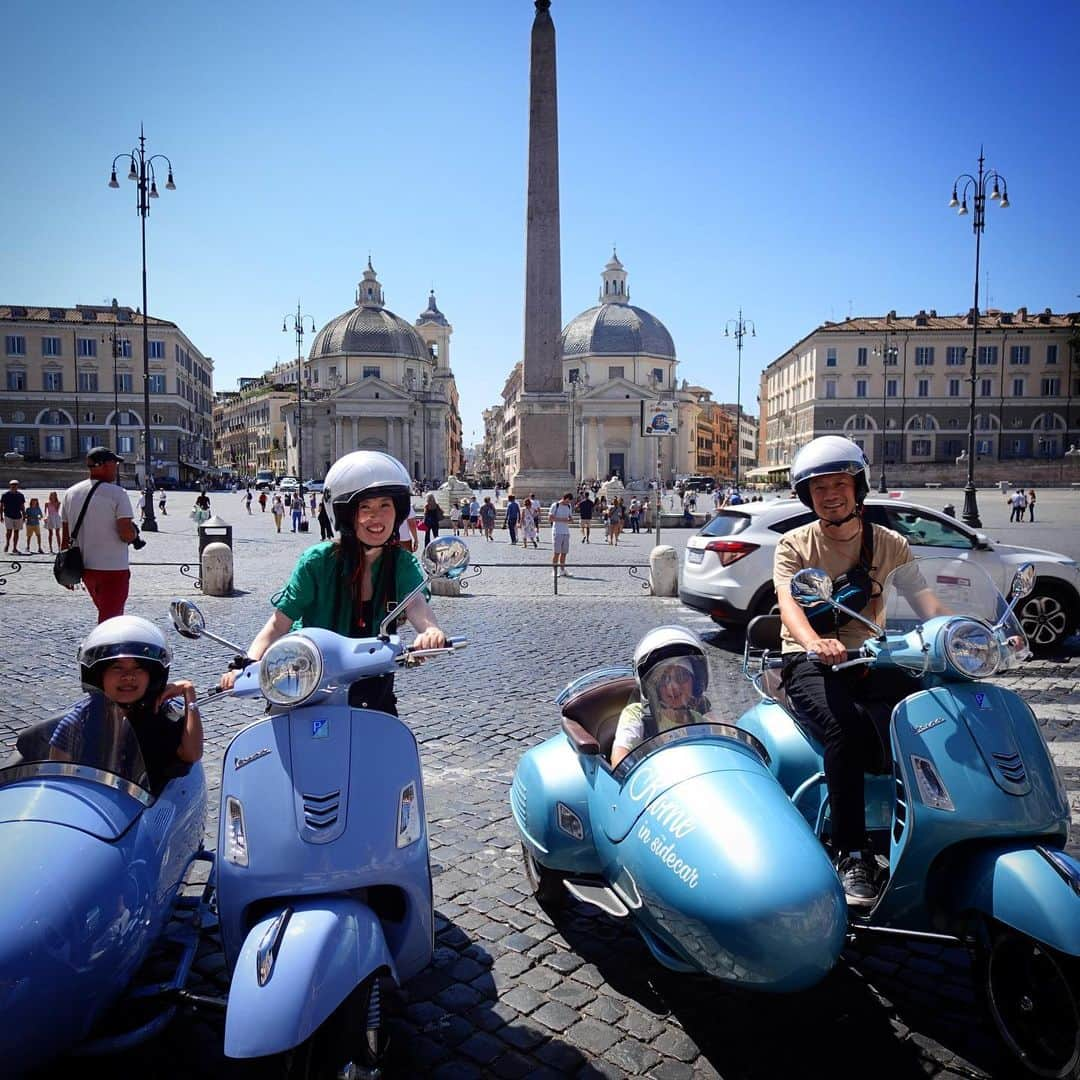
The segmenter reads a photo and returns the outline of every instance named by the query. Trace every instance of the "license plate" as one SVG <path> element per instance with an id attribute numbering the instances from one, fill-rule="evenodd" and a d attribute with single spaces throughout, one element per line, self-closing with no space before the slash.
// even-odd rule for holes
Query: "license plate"
<path id="1" fill-rule="evenodd" d="M 691 563 L 701 563 L 703 560 L 704 552 L 700 549 L 687 549 L 687 561 Z"/>

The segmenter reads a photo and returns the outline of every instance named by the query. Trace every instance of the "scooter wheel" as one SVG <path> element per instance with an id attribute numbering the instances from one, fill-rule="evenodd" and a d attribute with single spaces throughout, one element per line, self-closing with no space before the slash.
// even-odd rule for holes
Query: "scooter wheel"
<path id="1" fill-rule="evenodd" d="M 1074 1080 L 1080 1076 L 1080 981 L 1075 963 L 1028 936 L 1004 927 L 997 927 L 981 964 L 986 1000 L 994 1025 L 1006 1046 L 1030 1076 Z"/>
<path id="2" fill-rule="evenodd" d="M 525 875 L 532 893 L 543 908 L 559 908 L 566 904 L 568 894 L 564 886 L 564 875 L 559 872 L 542 866 L 537 861 L 523 841 L 521 844 L 522 855 L 524 863 Z"/>

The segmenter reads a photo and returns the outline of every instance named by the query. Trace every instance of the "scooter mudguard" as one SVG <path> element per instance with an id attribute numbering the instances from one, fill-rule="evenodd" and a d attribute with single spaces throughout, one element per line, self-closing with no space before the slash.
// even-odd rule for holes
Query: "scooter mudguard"
<path id="1" fill-rule="evenodd" d="M 1080 957 L 1080 868 L 1080 864 L 1060 850 L 1042 850 L 1028 846 L 1000 846 L 976 851 L 952 876 L 952 902 L 957 913 L 978 911 L 1067 955 Z"/>
<path id="2" fill-rule="evenodd" d="M 321 896 L 303 899 L 268 913 L 250 929 L 234 969 L 228 997 L 224 1045 L 226 1057 L 251 1058 L 281 1053 L 305 1042 L 367 976 L 383 968 L 396 980 L 398 976 L 378 918 L 364 903 L 348 897 Z"/>

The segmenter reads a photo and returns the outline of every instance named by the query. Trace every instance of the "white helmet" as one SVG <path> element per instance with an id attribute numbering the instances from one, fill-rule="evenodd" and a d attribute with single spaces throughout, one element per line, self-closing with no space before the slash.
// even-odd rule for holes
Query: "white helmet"
<path id="1" fill-rule="evenodd" d="M 89 691 L 102 690 L 102 677 L 107 664 L 122 657 L 139 660 L 151 673 L 151 688 L 159 689 L 167 683 L 171 658 L 171 651 L 162 632 L 147 619 L 129 614 L 108 619 L 95 627 L 80 644 L 77 655 L 83 688 Z"/>
<path id="2" fill-rule="evenodd" d="M 861 505 L 869 493 L 869 464 L 865 454 L 854 442 L 840 435 L 826 435 L 814 439 L 798 451 L 791 467 L 791 485 L 801 502 L 812 509 L 813 505 L 810 493 L 810 480 L 817 476 L 841 474 L 851 475 L 855 482 L 855 502 Z"/>
<path id="3" fill-rule="evenodd" d="M 639 642 L 634 651 L 633 664 L 636 678 L 643 697 L 646 693 L 644 681 L 651 669 L 661 661 L 676 657 L 686 657 L 690 661 L 694 676 L 694 695 L 700 697 L 708 687 L 708 666 L 703 643 L 698 635 L 685 627 L 673 625 L 664 625 L 650 630 Z"/>
<path id="4" fill-rule="evenodd" d="M 392 497 L 395 508 L 394 533 L 408 516 L 411 508 L 411 478 L 400 461 L 388 454 L 378 451 L 359 450 L 348 453 L 334 463 L 326 475 L 324 485 L 324 498 L 333 506 L 335 525 L 339 531 L 352 531 L 356 504 L 362 499 L 380 495 Z"/>

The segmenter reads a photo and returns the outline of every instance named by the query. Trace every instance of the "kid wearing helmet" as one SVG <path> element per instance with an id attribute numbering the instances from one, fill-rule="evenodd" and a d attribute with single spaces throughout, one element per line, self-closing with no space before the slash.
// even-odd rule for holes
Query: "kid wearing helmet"
<path id="1" fill-rule="evenodd" d="M 690 630 L 679 626 L 661 626 L 650 631 L 642 638 L 635 650 L 633 664 L 641 700 L 625 706 L 619 718 L 611 755 L 612 766 L 616 767 L 630 751 L 647 739 L 672 728 L 715 720 L 710 714 L 711 705 L 705 694 L 708 684 L 708 665 L 700 638 Z"/>
<path id="2" fill-rule="evenodd" d="M 812 566 L 825 571 L 834 581 L 834 595 L 848 607 L 880 625 L 883 615 L 881 584 L 892 570 L 913 560 L 907 541 L 895 532 L 862 519 L 862 508 L 869 491 L 869 464 L 861 449 L 843 436 L 824 436 L 813 440 L 798 452 L 791 467 L 791 483 L 796 496 L 817 515 L 817 520 L 786 533 L 776 546 L 773 579 L 782 621 L 783 681 L 791 702 L 824 749 L 824 771 L 829 795 L 833 853 L 849 905 L 868 908 L 875 903 L 883 883 L 866 835 L 863 772 L 886 772 L 891 767 L 888 728 L 892 707 L 914 690 L 912 680 L 900 671 L 875 671 L 871 679 L 865 666 L 833 672 L 830 665 L 846 660 L 848 650 L 857 650 L 873 633 L 863 624 L 831 609 L 808 612 L 793 599 L 789 585 L 795 572 Z M 929 594 L 919 604 L 924 608 L 936 603 Z M 926 609 L 924 618 L 938 612 Z"/>
<path id="3" fill-rule="evenodd" d="M 292 629 L 322 627 L 350 637 L 374 637 L 385 614 L 424 578 L 417 558 L 399 545 L 399 530 L 411 511 L 411 478 L 402 463 L 384 452 L 360 450 L 345 455 L 332 466 L 324 480 L 324 498 L 330 503 L 338 538 L 308 548 L 300 557 L 287 584 L 270 599 L 275 611 L 250 644 L 245 657 L 233 662 L 243 668 L 247 660 L 259 660 L 270 645 Z M 422 592 L 412 599 L 404 614 L 418 634 L 413 643 L 417 649 L 443 648 L 447 640 Z M 376 688 L 369 679 L 363 683 L 363 701 L 350 702 L 396 714 L 392 675 L 387 675 Z M 235 669 L 221 676 L 220 687 L 230 690 L 236 679 Z"/>
<path id="4" fill-rule="evenodd" d="M 78 652 L 82 685 L 90 694 L 72 706 L 53 731 L 48 752 L 51 760 L 77 762 L 110 770 L 158 794 L 169 779 L 202 757 L 203 731 L 194 686 L 190 680 L 169 681 L 171 654 L 161 630 L 142 617 L 123 615 L 102 622 L 81 642 Z"/>

